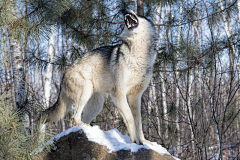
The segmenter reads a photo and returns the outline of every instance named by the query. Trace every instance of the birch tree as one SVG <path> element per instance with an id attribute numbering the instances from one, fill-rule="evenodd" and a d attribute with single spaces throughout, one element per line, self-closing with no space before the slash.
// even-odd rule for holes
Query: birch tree
<path id="1" fill-rule="evenodd" d="M 29 77 L 29 72 L 28 74 L 29 69 L 28 64 L 28 47 L 29 49 L 28 44 L 29 46 L 28 41 L 28 34 L 25 34 L 24 37 L 24 56 L 25 72 L 25 92 L 28 93 Z M 27 15 L 27 6 L 26 3 L 24 8 L 25 10 L 25 15 Z"/>
<path id="2" fill-rule="evenodd" d="M 181 31 L 182 25 L 182 14 L 183 4 L 183 0 L 180 0 L 179 11 L 179 20 L 178 25 L 179 25 L 178 29 L 177 40 L 177 45 L 176 58 L 178 61 L 179 56 L 180 44 Z M 181 149 L 181 134 L 179 118 L 179 114 L 177 112 L 176 120 L 177 136 L 177 153 L 179 157 L 182 152 Z M 176 74 L 175 72 L 176 80 L 176 108 L 179 113 L 179 104 L 180 100 L 179 97 L 180 99 L 179 90 L 179 71 L 178 73 L 179 65 L 177 60 L 176 65 Z"/>
<path id="3" fill-rule="evenodd" d="M 226 12 L 223 5 L 223 1 L 221 0 L 219 0 L 220 7 L 221 11 L 222 18 L 224 25 L 224 29 L 226 33 L 230 46 L 229 54 L 230 66 L 230 67 L 233 71 L 234 67 L 233 69 L 234 59 L 236 57 L 238 57 L 237 53 L 235 49 L 234 42 L 233 44 L 233 39 L 231 31 L 232 27 L 231 22 L 231 15 L 227 21 Z M 237 66 L 239 66 L 239 62 L 237 60 Z M 238 7 L 239 5 L 240 1 L 239 3 L 238 1 Z M 228 23 L 229 21 L 229 25 Z"/>
<path id="4" fill-rule="evenodd" d="M 21 37 L 19 33 L 17 32 L 9 31 L 10 42 L 10 48 L 12 61 L 13 75 L 14 89 L 15 97 L 15 101 L 16 109 L 22 111 L 22 119 L 24 122 L 24 124 L 25 128 L 29 130 L 29 117 L 26 111 L 26 107 L 25 107 L 27 99 L 25 89 L 25 80 L 24 67 L 23 56 L 20 43 Z M 14 20 L 18 19 L 17 8 L 16 10 L 18 4 L 16 4 L 16 2 L 11 1 L 11 4 L 8 5 L 9 9 L 12 13 L 10 20 Z M 13 27 L 15 24 L 16 23 L 13 23 Z"/>
<path id="5" fill-rule="evenodd" d="M 143 1 L 141 0 L 137 0 L 137 14 L 143 16 L 144 16 L 144 10 Z"/>
<path id="6" fill-rule="evenodd" d="M 50 28 L 50 33 L 48 49 L 48 62 L 46 70 L 45 84 L 44 87 L 44 95 L 45 99 L 44 108 L 45 109 L 49 108 L 50 97 L 51 89 L 52 73 L 52 69 L 53 70 L 52 64 L 54 53 L 54 35 L 55 29 L 54 25 L 51 25 Z M 42 143 L 44 141 L 45 137 L 46 124 L 43 124 L 41 130 L 42 134 L 43 133 L 40 138 L 41 138 Z"/>
<path id="7" fill-rule="evenodd" d="M 221 11 L 222 18 L 224 26 L 224 29 L 228 39 L 229 45 L 230 45 L 229 50 L 230 72 L 230 82 L 229 80 L 230 91 L 232 88 L 232 83 L 231 83 L 234 77 L 234 64 L 235 58 L 239 57 L 238 56 L 233 42 L 231 22 L 231 13 L 227 21 L 226 12 L 223 5 L 223 1 L 221 0 L 219 0 L 219 3 Z M 218 136 L 217 138 L 219 142 L 219 159 L 223 159 L 222 154 L 223 140 L 222 142 L 223 136 L 223 126 L 220 128 L 222 128 L 221 131 L 218 124 L 216 124 Z M 237 66 L 239 66 L 239 62 L 237 60 L 236 62 Z M 228 104 L 227 103 L 225 110 L 228 108 Z M 230 92 L 229 95 L 231 94 Z M 225 116 L 225 111 L 224 114 Z M 238 67 L 237 68 L 238 70 Z"/>
<path id="8" fill-rule="evenodd" d="M 4 59 L 5 73 L 6 87 L 8 92 L 10 93 L 12 92 L 8 91 L 10 88 L 10 83 L 11 85 L 10 80 L 11 80 L 10 77 L 10 55 L 9 57 L 8 52 L 7 37 L 7 31 L 6 28 L 3 34 L 4 48 Z M 11 97 L 11 94 L 9 94 L 10 96 L 8 97 Z"/>
<path id="9" fill-rule="evenodd" d="M 154 76 L 151 81 L 152 87 L 154 87 L 152 91 L 153 94 L 152 95 L 155 108 L 157 123 L 157 128 L 158 136 L 162 135 L 161 134 L 161 129 L 160 120 L 159 115 L 160 117 L 159 110 L 156 100 L 156 94 L 157 94 L 155 90 L 155 83 L 153 82 L 154 80 L 154 77 L 156 80 L 159 79 L 155 77 Z M 161 6 L 162 8 L 161 3 L 156 3 L 154 6 L 154 20 L 155 24 L 161 23 L 160 22 L 160 20 Z M 158 53 L 159 41 L 159 33 L 160 31 L 158 26 L 156 26 L 156 32 L 158 36 L 157 45 L 156 44 L 157 51 Z"/>
<path id="10" fill-rule="evenodd" d="M 162 71 L 160 71 L 159 76 L 160 74 L 161 89 L 162 99 L 163 111 L 163 115 L 165 126 L 165 134 L 164 139 L 167 140 L 168 140 L 168 122 L 167 107 L 166 90 L 165 81 L 165 77 Z M 167 30 L 168 32 L 167 26 L 165 26 L 163 39 L 162 40 L 162 45 L 165 49 L 166 46 L 167 40 Z M 162 23 L 165 23 L 167 18 L 168 10 L 168 5 L 166 5 L 164 9 L 164 22 Z M 165 62 L 164 62 L 162 64 L 161 62 L 161 67 L 164 71 L 166 69 L 165 66 Z"/>
<path id="11" fill-rule="evenodd" d="M 49 42 L 48 49 L 48 62 L 46 70 L 45 84 L 44 89 L 45 89 L 44 93 L 45 99 L 45 108 L 46 110 L 49 106 L 50 97 L 51 89 L 52 74 L 52 70 L 53 70 L 52 64 L 54 53 L 54 35 L 55 29 L 54 25 L 51 25 L 50 32 Z"/>

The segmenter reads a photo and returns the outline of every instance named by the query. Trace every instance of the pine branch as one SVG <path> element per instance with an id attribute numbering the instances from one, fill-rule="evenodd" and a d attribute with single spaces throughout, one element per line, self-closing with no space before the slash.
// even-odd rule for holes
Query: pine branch
<path id="1" fill-rule="evenodd" d="M 199 19 L 193 20 L 195 19 L 188 21 L 190 22 L 182 23 L 181 24 L 181 26 L 198 21 L 201 21 L 205 19 L 209 19 L 208 18 L 220 13 L 225 11 L 226 10 L 230 9 L 232 7 L 236 4 L 237 0 L 235 0 L 231 5 L 224 9 L 214 13 L 205 17 Z M 173 25 L 159 24 L 154 24 L 157 26 L 163 26 L 176 27 L 180 26 L 180 25 Z"/>
<path id="2" fill-rule="evenodd" d="M 5 0 L 5 1 L 1 8 L 0 9 L 0 13 L 1 11 L 4 7 L 7 2 L 7 0 Z"/>
<path id="3" fill-rule="evenodd" d="M 37 60 L 41 62 L 42 63 L 50 64 L 55 65 L 60 65 L 58 66 L 62 65 L 62 64 L 54 62 L 50 62 L 46 60 L 44 60 L 40 58 L 37 57 L 33 54 L 32 56 Z M 71 65 L 67 65 L 65 66 L 69 66 Z"/>
<path id="4" fill-rule="evenodd" d="M 24 16 L 9 22 L 5 24 L 0 24 L 0 26 L 9 25 L 11 25 L 23 19 L 27 18 L 38 10 L 40 8 L 36 8 L 35 10 L 28 14 Z"/>
<path id="5" fill-rule="evenodd" d="M 3 157 L 3 159 L 4 159 L 8 152 L 10 146 L 8 145 L 7 149 Z"/>
<path id="6" fill-rule="evenodd" d="M 26 148 L 27 149 L 28 149 L 30 145 L 32 145 L 35 141 L 36 143 L 36 141 L 39 137 L 41 133 L 40 131 L 37 136 L 36 136 L 34 140 L 31 141 L 31 143 L 30 142 Z"/>

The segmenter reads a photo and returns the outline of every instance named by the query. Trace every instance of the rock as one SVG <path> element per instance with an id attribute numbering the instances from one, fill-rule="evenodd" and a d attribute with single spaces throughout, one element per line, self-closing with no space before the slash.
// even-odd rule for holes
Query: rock
<path id="1" fill-rule="evenodd" d="M 167 155 L 162 155 L 152 150 L 145 149 L 143 148 L 138 150 L 138 152 L 132 152 L 129 150 L 120 150 L 115 152 L 109 153 L 109 149 L 107 147 L 91 141 L 89 141 L 86 135 L 83 130 L 76 132 L 72 132 L 67 135 L 64 136 L 57 140 L 55 140 L 55 146 L 50 150 L 52 151 L 48 153 L 42 158 L 45 160 L 174 160 L 173 156 Z"/>

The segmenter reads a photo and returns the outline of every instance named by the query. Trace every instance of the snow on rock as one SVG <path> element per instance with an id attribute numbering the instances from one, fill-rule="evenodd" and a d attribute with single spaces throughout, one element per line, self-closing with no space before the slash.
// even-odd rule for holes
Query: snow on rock
<path id="1" fill-rule="evenodd" d="M 159 146 L 156 142 L 152 142 L 152 145 L 149 144 L 139 145 L 135 143 L 131 143 L 128 135 L 123 135 L 115 128 L 108 131 L 102 131 L 99 126 L 96 125 L 92 127 L 84 124 L 83 124 L 79 126 L 75 126 L 57 135 L 51 139 L 48 143 L 48 144 L 52 144 L 53 140 L 58 140 L 62 137 L 67 135 L 72 132 L 78 132 L 84 131 L 89 141 L 91 141 L 105 146 L 109 149 L 109 153 L 118 151 L 123 149 L 124 150 L 131 150 L 131 152 L 136 152 L 140 149 L 142 148 L 147 149 L 151 149 L 157 152 L 162 155 L 164 154 L 166 155 L 170 155 L 170 153 L 164 148 L 160 145 Z M 173 157 L 176 159 L 178 158 Z"/>

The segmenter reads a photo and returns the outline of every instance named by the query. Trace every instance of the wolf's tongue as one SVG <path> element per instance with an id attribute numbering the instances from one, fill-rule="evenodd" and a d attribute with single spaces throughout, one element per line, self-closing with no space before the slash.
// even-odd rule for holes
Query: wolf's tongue
<path id="1" fill-rule="evenodd" d="M 136 19 L 133 15 L 131 15 L 131 19 L 136 23 L 137 20 Z"/>

